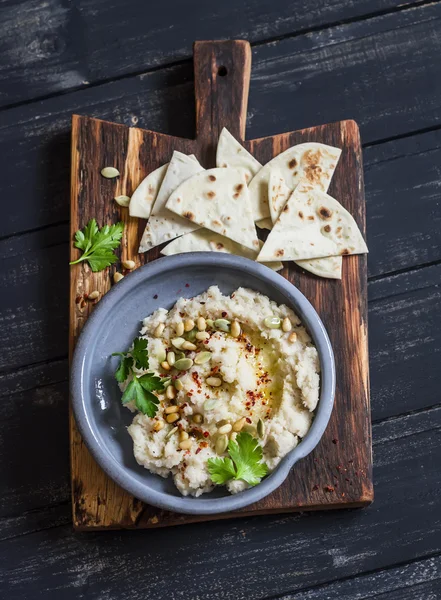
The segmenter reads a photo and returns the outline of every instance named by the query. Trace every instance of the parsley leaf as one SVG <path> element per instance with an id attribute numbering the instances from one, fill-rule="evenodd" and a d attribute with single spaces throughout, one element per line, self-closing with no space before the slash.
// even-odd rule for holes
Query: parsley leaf
<path id="1" fill-rule="evenodd" d="M 134 377 L 127 387 L 122 397 L 122 403 L 125 404 L 133 400 L 135 401 L 136 409 L 150 417 L 154 417 L 158 409 L 159 399 L 151 392 L 144 389 L 140 382 L 140 378 Z"/>
<path id="2" fill-rule="evenodd" d="M 140 337 L 134 339 L 133 346 L 133 350 L 131 350 L 131 354 L 135 360 L 135 364 L 136 368 L 141 369 L 148 369 L 149 365 L 147 345 L 148 341 L 144 338 L 138 338 Z"/>
<path id="3" fill-rule="evenodd" d="M 138 378 L 139 382 L 143 388 L 145 390 L 150 392 L 155 391 L 164 391 L 165 387 L 164 384 L 166 380 L 151 373 L 148 373 Z"/>
<path id="4" fill-rule="evenodd" d="M 208 462 L 208 470 L 214 483 L 221 485 L 232 479 L 239 480 L 243 480 L 252 486 L 257 485 L 268 472 L 268 468 L 266 464 L 262 462 L 263 455 L 262 450 L 256 439 L 252 437 L 249 433 L 243 432 L 238 434 L 236 441 L 229 440 L 228 449 L 230 457 L 209 459 Z"/>
<path id="5" fill-rule="evenodd" d="M 120 222 L 112 226 L 106 225 L 99 229 L 95 219 L 91 219 L 83 230 L 76 231 L 75 238 L 75 247 L 83 251 L 81 257 L 75 261 L 70 262 L 71 265 L 76 264 L 82 261 L 87 260 L 93 272 L 101 271 L 108 266 L 116 262 L 118 259 L 113 250 L 119 246 L 124 229 L 124 223 Z"/>
<path id="6" fill-rule="evenodd" d="M 125 353 L 115 353 L 111 356 L 120 356 L 122 357 L 118 368 L 115 373 L 115 377 L 118 383 L 123 383 L 127 379 L 130 374 L 132 370 L 133 362 L 133 358 Z"/>

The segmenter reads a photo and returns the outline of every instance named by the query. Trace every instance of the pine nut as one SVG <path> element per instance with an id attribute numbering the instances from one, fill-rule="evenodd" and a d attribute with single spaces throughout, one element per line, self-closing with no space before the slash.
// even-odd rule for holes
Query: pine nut
<path id="1" fill-rule="evenodd" d="M 124 260 L 126 261 L 122 261 L 122 265 L 125 269 L 129 270 L 133 270 L 134 269 L 136 265 L 134 261 L 132 260 Z"/>
<path id="2" fill-rule="evenodd" d="M 182 336 L 185 330 L 183 321 L 176 324 L 175 330 L 176 334 L 178 337 Z"/>
<path id="3" fill-rule="evenodd" d="M 230 440 L 232 441 L 236 441 L 238 434 L 238 432 L 232 431 L 230 435 Z"/>
<path id="4" fill-rule="evenodd" d="M 182 381 L 180 379 L 176 379 L 174 383 L 174 385 L 177 391 L 182 391 L 184 387 Z"/>
<path id="5" fill-rule="evenodd" d="M 229 423 L 227 423 L 219 428 L 218 431 L 219 434 L 229 434 L 232 429 L 232 425 Z"/>
<path id="6" fill-rule="evenodd" d="M 192 440 L 190 439 L 186 439 L 188 440 L 181 441 L 179 445 L 179 447 L 183 450 L 188 450 L 190 449 L 192 445 Z"/>
<path id="7" fill-rule="evenodd" d="M 116 272 L 113 277 L 113 280 L 115 284 L 122 280 L 124 277 L 125 276 L 118 272 Z"/>
<path id="8" fill-rule="evenodd" d="M 166 389 L 166 395 L 167 399 L 172 400 L 176 397 L 176 391 L 174 387 L 175 386 L 169 385 Z"/>
<path id="9" fill-rule="evenodd" d="M 88 296 L 88 300 L 95 300 L 100 296 L 100 292 L 96 290 L 93 290 Z"/>
<path id="10" fill-rule="evenodd" d="M 169 371 L 171 368 L 168 362 L 167 361 L 163 361 L 162 363 L 161 361 L 161 366 L 164 370 Z"/>
<path id="11" fill-rule="evenodd" d="M 186 350 L 190 350 L 192 351 L 197 349 L 197 346 L 191 342 L 187 341 L 185 341 L 181 346 L 182 349 Z"/>
<path id="12" fill-rule="evenodd" d="M 195 324 L 193 320 L 189 318 L 184 321 L 184 331 L 187 332 L 191 331 L 195 326 Z"/>
<path id="13" fill-rule="evenodd" d="M 297 340 L 297 336 L 296 332 L 293 332 L 289 335 L 288 340 L 291 344 Z"/>
<path id="14" fill-rule="evenodd" d="M 153 425 L 153 429 L 156 433 L 157 432 L 163 429 L 164 425 L 164 422 L 162 421 L 158 421 Z"/>
<path id="15" fill-rule="evenodd" d="M 232 336 L 236 338 L 240 336 L 241 330 L 239 323 L 235 319 L 231 325 L 231 329 L 230 332 Z"/>
<path id="16" fill-rule="evenodd" d="M 172 423 L 180 419 L 180 415 L 176 413 L 171 413 L 173 414 L 168 414 L 166 417 L 166 421 L 171 424 Z"/>
<path id="17" fill-rule="evenodd" d="M 212 387 L 218 387 L 222 385 L 222 381 L 220 378 L 214 377 L 209 377 L 205 380 L 206 382 L 206 384 Z"/>
<path id="18" fill-rule="evenodd" d="M 282 329 L 284 332 L 288 332 L 291 331 L 292 327 L 292 324 L 289 318 L 287 317 L 283 319 L 282 325 Z"/>
<path id="19" fill-rule="evenodd" d="M 228 444 L 228 438 L 226 435 L 222 435 L 217 438 L 215 445 L 215 450 L 218 455 L 223 454 L 227 448 Z"/>
<path id="20" fill-rule="evenodd" d="M 177 337 L 172 339 L 171 342 L 174 347 L 178 349 L 181 349 L 182 346 L 185 341 L 185 339 L 181 337 Z"/>
<path id="21" fill-rule="evenodd" d="M 203 317 L 198 317 L 197 322 L 197 327 L 200 332 L 201 332 L 205 330 L 207 326 L 206 321 Z"/>
<path id="22" fill-rule="evenodd" d="M 242 417 L 235 422 L 232 427 L 233 431 L 237 432 L 241 431 L 246 422 L 246 417 Z"/>
<path id="23" fill-rule="evenodd" d="M 203 416 L 201 414 L 197 413 L 193 415 L 192 419 L 194 423 L 198 424 L 202 423 L 203 419 Z"/>
<path id="24" fill-rule="evenodd" d="M 187 432 L 182 430 L 179 434 L 179 441 L 183 441 L 189 439 L 189 436 Z"/>
<path id="25" fill-rule="evenodd" d="M 164 414 L 171 414 L 179 412 L 179 407 L 175 405 L 171 405 L 171 406 L 166 407 L 164 412 L 166 413 Z"/>
<path id="26" fill-rule="evenodd" d="M 196 333 L 195 337 L 197 340 L 202 341 L 207 339 L 210 337 L 207 331 L 200 331 Z"/>
<path id="27" fill-rule="evenodd" d="M 163 323 L 159 323 L 155 329 L 154 332 L 154 337 L 159 338 L 161 337 L 163 333 L 165 328 L 165 324 Z"/>
<path id="28" fill-rule="evenodd" d="M 166 358 L 169 365 L 172 366 L 174 365 L 176 361 L 176 357 L 174 352 L 172 351 L 171 351 L 167 353 L 167 357 Z"/>

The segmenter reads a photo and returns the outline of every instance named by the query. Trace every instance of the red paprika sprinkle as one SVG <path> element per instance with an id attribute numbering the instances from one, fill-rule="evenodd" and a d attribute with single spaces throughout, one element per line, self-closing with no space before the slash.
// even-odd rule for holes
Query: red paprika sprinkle
<path id="1" fill-rule="evenodd" d="M 312 489 L 314 491 L 318 490 L 319 488 L 320 487 L 316 484 L 315 484 Z"/>
<path id="2" fill-rule="evenodd" d="M 332 441 L 333 444 L 337 444 L 338 443 L 338 439 L 336 438 L 335 437 Z"/>
<path id="3" fill-rule="evenodd" d="M 187 282 L 185 285 L 186 288 L 189 288 L 190 286 L 189 282 L 188 284 Z"/>
<path id="4" fill-rule="evenodd" d="M 205 431 L 204 430 L 203 435 L 205 438 L 209 437 L 209 433 L 208 431 Z"/>
<path id="5" fill-rule="evenodd" d="M 330 493 L 330 492 L 334 492 L 335 490 L 336 489 L 332 486 L 328 485 L 324 487 L 324 491 Z"/>
<path id="6" fill-rule="evenodd" d="M 199 454 L 197 453 L 201 452 L 201 448 L 199 447 L 198 447 L 195 453 L 195 454 Z"/>

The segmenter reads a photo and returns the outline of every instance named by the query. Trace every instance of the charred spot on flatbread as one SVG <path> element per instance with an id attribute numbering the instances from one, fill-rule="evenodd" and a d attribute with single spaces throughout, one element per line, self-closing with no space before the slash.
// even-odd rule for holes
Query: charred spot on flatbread
<path id="1" fill-rule="evenodd" d="M 257 240 L 253 240 L 253 246 L 256 246 L 254 247 L 259 248 L 259 241 Z"/>
<path id="2" fill-rule="evenodd" d="M 322 153 L 320 149 L 315 150 L 317 151 L 310 150 L 306 151 L 303 157 L 303 161 L 305 165 L 304 170 L 304 174 L 306 178 L 310 183 L 315 184 L 320 184 L 322 175 L 322 168 L 319 163 L 322 157 Z"/>
<path id="3" fill-rule="evenodd" d="M 329 225 L 327 225 L 323 227 L 323 230 L 327 233 L 329 233 L 331 230 L 331 226 Z"/>
<path id="4" fill-rule="evenodd" d="M 235 187 L 236 192 L 240 193 L 242 190 L 244 186 L 244 184 L 237 184 Z"/>
<path id="5" fill-rule="evenodd" d="M 209 191 L 207 192 L 206 193 L 206 197 L 210 199 L 214 198 L 216 195 L 214 191 Z"/>
<path id="6" fill-rule="evenodd" d="M 288 212 L 289 210 L 288 202 L 283 209 L 283 212 Z"/>
<path id="7" fill-rule="evenodd" d="M 221 243 L 219 241 L 216 245 L 217 250 L 222 250 L 224 247 L 225 246 Z"/>
<path id="8" fill-rule="evenodd" d="M 340 253 L 342 255 L 346 255 L 350 254 L 349 250 L 345 248 L 346 249 L 342 249 Z"/>
<path id="9" fill-rule="evenodd" d="M 148 187 L 148 192 L 149 194 L 153 194 L 155 190 L 153 186 L 153 185 L 150 184 Z"/>
<path id="10" fill-rule="evenodd" d="M 195 216 L 191 211 L 186 211 L 188 212 L 183 213 L 183 216 L 188 219 L 190 220 L 194 220 Z"/>
<path id="11" fill-rule="evenodd" d="M 318 210 L 317 212 L 320 218 L 327 220 L 331 218 L 333 213 L 330 209 L 324 206 L 321 206 Z"/>
<path id="12" fill-rule="evenodd" d="M 213 182 L 216 181 L 216 177 L 214 175 L 210 174 L 208 177 L 209 180 Z"/>
<path id="13" fill-rule="evenodd" d="M 181 198 L 177 198 L 176 201 L 178 203 L 182 202 L 181 201 Z"/>
<path id="14" fill-rule="evenodd" d="M 218 227 L 221 227 L 222 225 L 222 223 L 221 222 L 217 220 L 213 220 L 212 223 L 214 225 Z"/>
<path id="15" fill-rule="evenodd" d="M 302 211 L 299 211 L 298 214 L 301 219 L 304 219 L 304 216 Z"/>
<path id="16" fill-rule="evenodd" d="M 278 257 L 282 257 L 284 254 L 284 250 L 282 249 L 278 249 L 280 250 L 276 250 L 275 255 Z"/>
<path id="17" fill-rule="evenodd" d="M 289 161 L 288 166 L 290 169 L 294 169 L 297 165 L 297 160 L 294 158 Z"/>
<path id="18" fill-rule="evenodd" d="M 308 218 L 308 220 L 314 221 L 315 219 L 316 218 L 312 215 L 309 215 Z"/>

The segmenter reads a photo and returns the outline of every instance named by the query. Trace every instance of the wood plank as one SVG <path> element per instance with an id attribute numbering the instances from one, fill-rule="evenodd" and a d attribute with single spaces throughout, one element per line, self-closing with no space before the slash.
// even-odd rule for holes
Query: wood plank
<path id="1" fill-rule="evenodd" d="M 441 39 L 438 35 L 441 4 L 434 4 L 371 20 L 334 27 L 326 32 L 315 32 L 255 49 L 248 117 L 248 137 L 253 138 L 285 129 L 290 130 L 350 116 L 359 122 L 364 143 L 435 125 L 441 110 L 441 83 L 435 58 L 441 54 Z M 0 112 L 0 153 L 5 164 L 0 189 L 5 197 L 20 200 L 11 202 L 0 224 L 0 237 L 68 220 L 70 119 L 72 113 L 88 114 L 129 125 L 133 124 L 182 137 L 191 137 L 194 132 L 194 97 L 191 63 L 139 76 Z M 400 176 L 389 178 L 385 164 L 382 177 L 370 183 L 369 163 L 376 150 L 367 149 L 367 197 L 369 210 L 373 192 L 376 203 L 380 203 L 379 191 L 385 189 L 384 199 L 391 195 L 395 204 L 402 197 L 424 205 L 435 215 L 436 200 L 434 196 L 439 160 L 439 131 L 420 139 L 401 140 L 384 152 L 391 158 L 389 167 Z M 408 254 L 403 239 L 397 247 L 403 250 L 401 255 L 375 230 L 376 239 L 385 249 L 383 263 L 399 255 L 400 265 L 413 253 L 417 265 L 419 258 L 438 254 L 440 226 L 433 221 L 433 229 L 428 231 L 429 241 L 410 235 Z M 392 86 L 384 73 L 399 73 Z M 327 102 L 318 92 L 327 89 Z M 418 169 L 412 168 L 419 151 Z M 406 210 L 410 212 L 414 203 L 406 204 Z"/>
<path id="2" fill-rule="evenodd" d="M 177 0 L 172 0 L 166 5 L 157 4 L 154 10 L 134 0 L 128 0 L 123 3 L 114 1 L 103 3 L 96 0 L 83 1 L 61 5 L 55 0 L 49 0 L 42 5 L 34 0 L 2 3 L 0 11 L 0 49 L 3 59 L 3 66 L 0 73 L 0 106 L 29 100 L 36 97 L 88 86 L 97 82 L 138 72 L 179 60 L 192 59 L 192 39 L 222 39 L 227 32 L 230 38 L 245 38 L 254 42 L 283 35 L 294 35 L 304 30 L 385 11 L 413 4 L 410 2 L 401 3 L 397 0 L 360 0 L 348 3 L 341 0 L 298 1 L 294 12 L 284 0 L 275 0 L 271 2 L 247 0 L 239 5 L 232 0 L 216 6 L 216 10 L 201 0 L 193 0 L 190 9 Z"/>
<path id="3" fill-rule="evenodd" d="M 413 414 L 374 425 L 376 502 L 366 510 L 245 518 L 230 522 L 219 522 L 145 532 L 128 531 L 122 536 L 120 531 L 82 535 L 74 534 L 70 525 L 19 537 L 0 544 L 0 559 L 7 568 L 0 584 L 0 593 L 14 599 L 23 597 L 76 599 L 81 596 L 141 600 L 148 589 L 149 600 L 192 598 L 200 600 L 257 600 L 297 593 L 304 589 L 379 569 L 395 568 L 410 576 L 415 572 L 415 583 L 433 580 L 436 587 L 438 576 L 428 562 L 429 571 L 406 569 L 403 564 L 439 552 L 441 501 L 439 490 L 439 475 L 441 408 L 436 408 L 426 412 Z M 360 591 L 375 585 L 376 576 L 379 591 L 384 594 L 396 584 L 397 579 L 367 574 Z M 342 598 L 354 598 L 357 589 L 342 581 Z M 397 598 L 431 598 L 407 595 L 405 587 Z M 338 597 L 333 593 L 318 598 Z"/>

